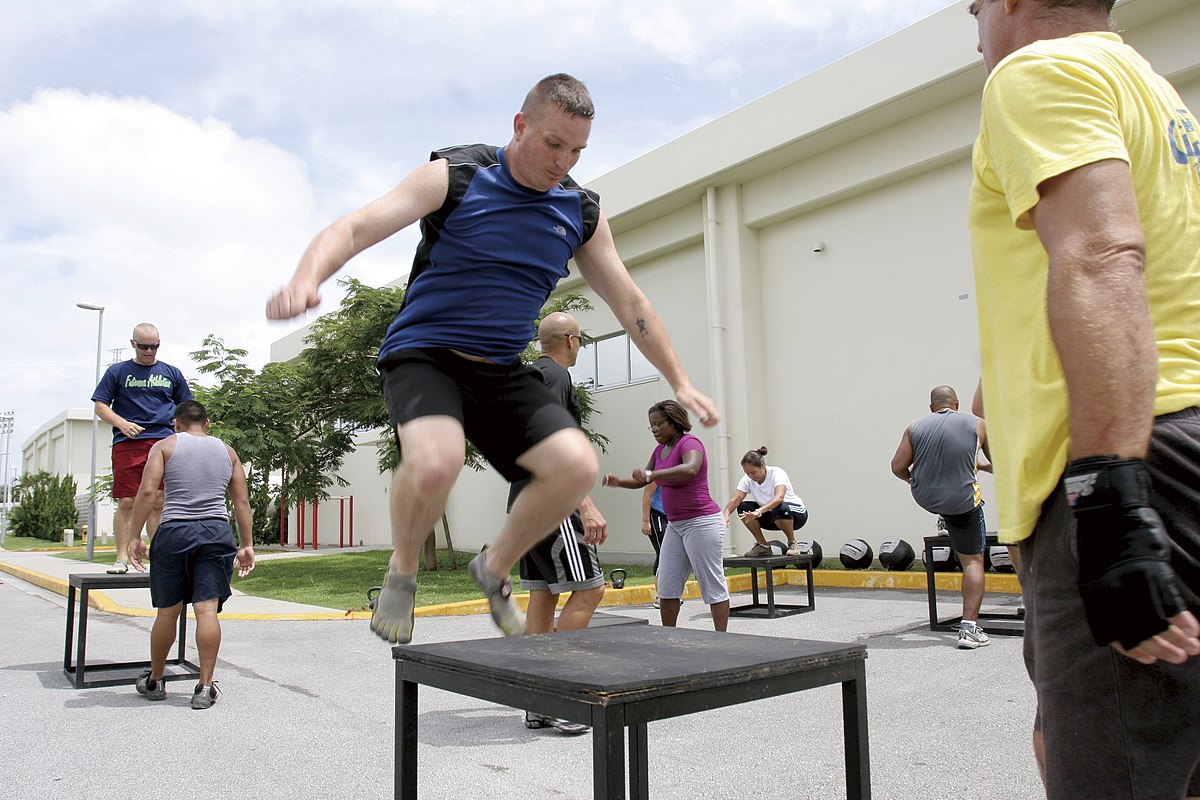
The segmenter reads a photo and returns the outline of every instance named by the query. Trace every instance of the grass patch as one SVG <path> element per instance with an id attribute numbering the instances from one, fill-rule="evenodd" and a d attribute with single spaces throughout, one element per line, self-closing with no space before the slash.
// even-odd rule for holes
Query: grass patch
<path id="1" fill-rule="evenodd" d="M 42 549 L 54 549 L 62 547 L 61 543 L 33 537 L 25 537 L 10 535 L 6 535 L 2 549 L 13 551 L 22 551 Z"/>

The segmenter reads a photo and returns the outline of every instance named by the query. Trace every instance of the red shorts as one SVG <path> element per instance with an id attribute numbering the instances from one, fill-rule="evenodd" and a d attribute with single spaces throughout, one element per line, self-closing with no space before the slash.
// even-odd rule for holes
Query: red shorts
<path id="1" fill-rule="evenodd" d="M 160 439 L 146 439 L 141 438 L 119 442 L 112 446 L 111 456 L 113 471 L 113 498 L 131 498 L 136 496 L 142 480 L 142 475 L 149 451 Z"/>

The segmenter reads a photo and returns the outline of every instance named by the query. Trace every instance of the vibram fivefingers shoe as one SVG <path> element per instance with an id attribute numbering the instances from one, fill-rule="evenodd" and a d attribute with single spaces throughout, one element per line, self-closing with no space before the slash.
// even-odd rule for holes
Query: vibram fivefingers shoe
<path id="1" fill-rule="evenodd" d="M 508 578 L 499 578 L 486 571 L 486 547 L 468 563 L 468 572 L 488 599 L 492 618 L 499 629 L 507 636 L 522 635 L 527 631 L 525 615 L 513 599 L 511 584 Z"/>
<path id="2" fill-rule="evenodd" d="M 191 708 L 200 710 L 210 708 L 215 704 L 219 689 L 215 680 L 211 685 L 205 686 L 201 684 L 197 684 L 195 688 L 190 702 Z"/>
<path id="3" fill-rule="evenodd" d="M 154 680 L 150 678 L 151 672 L 146 669 L 136 681 L 135 686 L 137 692 L 152 701 L 160 701 L 166 699 L 166 683 L 163 679 Z"/>
<path id="4" fill-rule="evenodd" d="M 370 626 L 371 630 L 387 641 L 398 644 L 410 643 L 414 624 L 415 596 L 417 585 L 416 576 L 408 577 L 402 576 L 389 569 L 385 576 L 382 587 L 374 603 Z"/>

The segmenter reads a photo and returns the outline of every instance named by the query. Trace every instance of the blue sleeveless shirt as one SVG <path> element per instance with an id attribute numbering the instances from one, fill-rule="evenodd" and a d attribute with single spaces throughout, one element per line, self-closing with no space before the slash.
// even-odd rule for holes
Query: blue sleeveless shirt
<path id="1" fill-rule="evenodd" d="M 471 145 L 434 151 L 430 158 L 449 160 L 449 189 L 443 207 L 421 220 L 422 239 L 417 250 L 402 307 L 380 347 L 380 363 L 390 354 L 405 348 L 450 348 L 505 364 L 514 364 L 535 333 L 534 321 L 559 280 L 568 274 L 567 264 L 577 249 L 591 238 L 599 222 L 599 195 L 577 185 L 569 176 L 552 189 L 544 192 L 525 187 L 514 179 L 505 160 L 504 149 L 486 145 Z"/>

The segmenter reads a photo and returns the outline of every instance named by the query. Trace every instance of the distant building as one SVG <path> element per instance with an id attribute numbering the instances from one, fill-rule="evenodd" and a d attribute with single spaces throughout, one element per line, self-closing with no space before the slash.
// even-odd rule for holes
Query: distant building
<path id="1" fill-rule="evenodd" d="M 42 470 L 58 475 L 70 475 L 75 479 L 78 490 L 76 504 L 81 510 L 81 525 L 86 524 L 88 517 L 86 498 L 91 474 L 91 458 L 93 409 L 68 408 L 40 426 L 22 445 L 22 475 L 28 475 Z M 96 473 L 98 477 L 111 474 L 111 427 L 101 422 L 97 443 Z M 99 536 L 104 537 L 112 533 L 114 507 L 110 495 L 104 494 L 97 510 Z"/>

